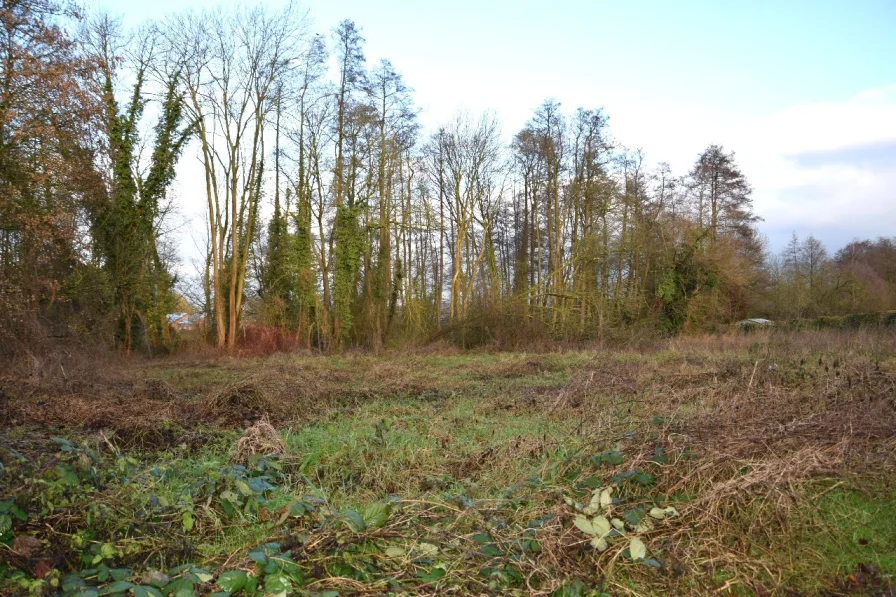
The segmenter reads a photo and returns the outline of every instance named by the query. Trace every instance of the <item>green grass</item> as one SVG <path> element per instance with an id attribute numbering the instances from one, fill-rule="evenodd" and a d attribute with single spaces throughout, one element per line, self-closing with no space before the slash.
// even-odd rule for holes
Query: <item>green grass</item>
<path id="1" fill-rule="evenodd" d="M 726 408 L 725 397 L 699 402 L 733 374 L 728 391 L 741 392 L 755 365 L 755 349 L 735 343 L 718 352 L 712 342 L 642 353 L 486 353 L 254 359 L 195 365 L 170 361 L 149 365 L 139 375 L 165 380 L 192 400 L 250 376 L 287 376 L 300 370 L 329 392 L 351 392 L 364 398 L 309 418 L 279 421 L 278 432 L 286 447 L 274 471 L 233 473 L 229 463 L 240 432 L 197 427 L 189 431 L 215 438 L 195 451 L 176 446 L 123 454 L 89 431 L 17 428 L 5 432 L 0 450 L 0 505 L 7 494 L 28 508 L 29 519 L 0 536 L 8 546 L 17 535 L 31 535 L 70 554 L 67 562 L 54 565 L 76 569 L 106 544 L 119 550 L 100 564 L 131 568 L 136 579 L 146 570 L 190 562 L 214 571 L 249 570 L 264 580 L 266 573 L 249 558 L 249 552 L 270 540 L 290 547 L 304 579 L 294 585 L 309 595 L 321 590 L 421 593 L 442 590 L 460 593 L 519 594 L 578 586 L 615 595 L 722 594 L 748 595 L 788 590 L 810 594 L 841 588 L 861 565 L 872 565 L 880 588 L 896 582 L 896 480 L 887 466 L 857 475 L 847 468 L 822 480 L 791 478 L 784 515 L 760 493 L 729 499 L 709 523 L 696 505 L 716 485 L 737 481 L 744 472 L 722 460 L 709 473 L 703 467 L 707 456 L 678 425 Z M 626 537 L 611 538 L 611 548 L 602 554 L 589 546 L 590 537 L 572 524 L 578 510 L 591 501 L 593 488 L 615 483 L 612 517 L 673 503 L 681 514 L 655 522 L 652 531 L 637 531 L 626 521 Z M 781 383 L 779 392 L 805 392 L 804 408 L 824 409 L 814 384 L 836 384 L 836 376 L 812 360 L 813 378 L 799 376 L 800 362 L 763 344 L 761 353 L 779 364 L 778 376 L 762 378 L 761 384 Z M 34 562 L 13 559 L 0 567 L 0 591 L 45 590 L 49 581 L 33 580 Z M 77 452 L 61 452 L 48 436 L 61 434 L 99 454 L 96 463 Z M 630 536 L 641 537 L 659 569 L 627 558 Z M 238 483 L 268 474 L 277 487 L 246 495 Z M 592 457 L 613 450 L 622 454 L 622 464 L 599 464 Z M 73 467 L 79 484 L 66 486 L 56 463 Z M 234 515 L 223 506 L 225 491 L 232 491 L 241 505 Z M 783 444 L 753 453 L 757 460 L 791 449 Z M 684 403 L 671 399 L 681 381 L 692 392 Z M 667 461 L 653 464 L 647 456 L 660 446 Z M 855 359 L 867 380 L 874 365 Z M 562 391 L 576 394 L 552 411 Z M 24 460 L 10 458 L 14 447 Z M 376 523 L 379 507 L 387 516 Z"/>
<path id="2" fill-rule="evenodd" d="M 877 480 L 867 481 L 853 486 L 846 484 L 837 486 L 827 491 L 817 500 L 811 500 L 815 507 L 807 506 L 802 513 L 806 518 L 804 543 L 819 553 L 832 572 L 844 577 L 862 564 L 874 566 L 881 574 L 896 577 L 896 484 L 887 485 Z"/>

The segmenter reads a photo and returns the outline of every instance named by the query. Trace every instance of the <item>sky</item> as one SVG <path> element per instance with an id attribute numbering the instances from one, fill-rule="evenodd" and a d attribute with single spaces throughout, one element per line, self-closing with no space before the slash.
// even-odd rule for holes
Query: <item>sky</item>
<path id="1" fill-rule="evenodd" d="M 896 237 L 896 0 L 686 0 L 667 1 L 532 0 L 303 0 L 316 32 L 328 34 L 341 19 L 350 18 L 361 27 L 369 66 L 387 57 L 414 90 L 422 124 L 431 129 L 451 119 L 459 110 L 496 112 L 508 142 L 546 98 L 556 98 L 570 115 L 577 107 L 605 109 L 614 139 L 630 148 L 642 148 L 650 163 L 668 162 L 675 173 L 685 173 L 705 146 L 715 142 L 732 151 L 752 186 L 755 211 L 765 220 L 758 226 L 776 252 L 795 234 L 820 238 L 832 253 L 855 238 Z M 185 9 L 204 9 L 231 2 L 218 0 L 92 0 L 93 5 L 123 18 L 127 26 Z M 190 182 L 197 163 L 186 155 L 176 193 L 183 199 L 182 216 L 202 228 L 203 187 Z M 275 8 L 282 0 L 265 2 Z"/>

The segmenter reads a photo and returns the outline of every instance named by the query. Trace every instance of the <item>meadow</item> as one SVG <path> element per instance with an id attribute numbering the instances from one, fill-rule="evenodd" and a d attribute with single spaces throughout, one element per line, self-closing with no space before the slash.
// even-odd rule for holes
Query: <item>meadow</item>
<path id="1" fill-rule="evenodd" d="M 896 595 L 896 335 L 893 331 L 807 330 L 709 335 L 610 348 L 583 347 L 544 352 L 463 351 L 441 344 L 399 353 L 285 354 L 259 358 L 184 355 L 152 359 L 87 359 L 45 364 L 39 374 L 0 379 L 0 593 L 8 595 L 364 595 Z"/>

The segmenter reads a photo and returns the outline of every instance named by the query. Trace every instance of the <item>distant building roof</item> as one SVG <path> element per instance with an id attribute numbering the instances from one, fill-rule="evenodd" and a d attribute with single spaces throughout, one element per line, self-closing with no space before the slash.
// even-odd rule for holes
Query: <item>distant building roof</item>
<path id="1" fill-rule="evenodd" d="M 167 322 L 169 325 L 189 316 L 187 313 L 172 313 L 166 315 Z"/>
<path id="2" fill-rule="evenodd" d="M 761 326 L 768 325 L 772 325 L 775 323 L 770 320 L 762 318 L 752 318 L 743 320 L 737 322 L 736 325 L 744 326 L 745 325 L 757 325 Z"/>
<path id="3" fill-rule="evenodd" d="M 186 319 L 184 323 L 191 324 L 197 324 L 203 321 L 205 317 L 205 312 L 197 313 L 191 315 Z"/>

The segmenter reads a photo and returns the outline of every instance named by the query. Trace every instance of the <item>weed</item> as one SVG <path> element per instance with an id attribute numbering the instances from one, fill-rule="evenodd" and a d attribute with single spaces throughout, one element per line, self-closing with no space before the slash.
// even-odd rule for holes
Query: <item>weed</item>
<path id="1" fill-rule="evenodd" d="M 16 394 L 6 415 L 13 424 L 0 435 L 0 590 L 10 594 L 112 595 L 273 594 L 483 594 L 590 595 L 727 593 L 749 595 L 883 592 L 896 583 L 894 485 L 896 346 L 884 332 L 812 331 L 678 339 L 653 351 L 621 353 L 583 351 L 558 354 L 467 352 L 324 358 L 312 356 L 197 362 L 166 359 L 114 375 L 106 397 L 95 383 L 82 392 L 34 389 Z"/>

